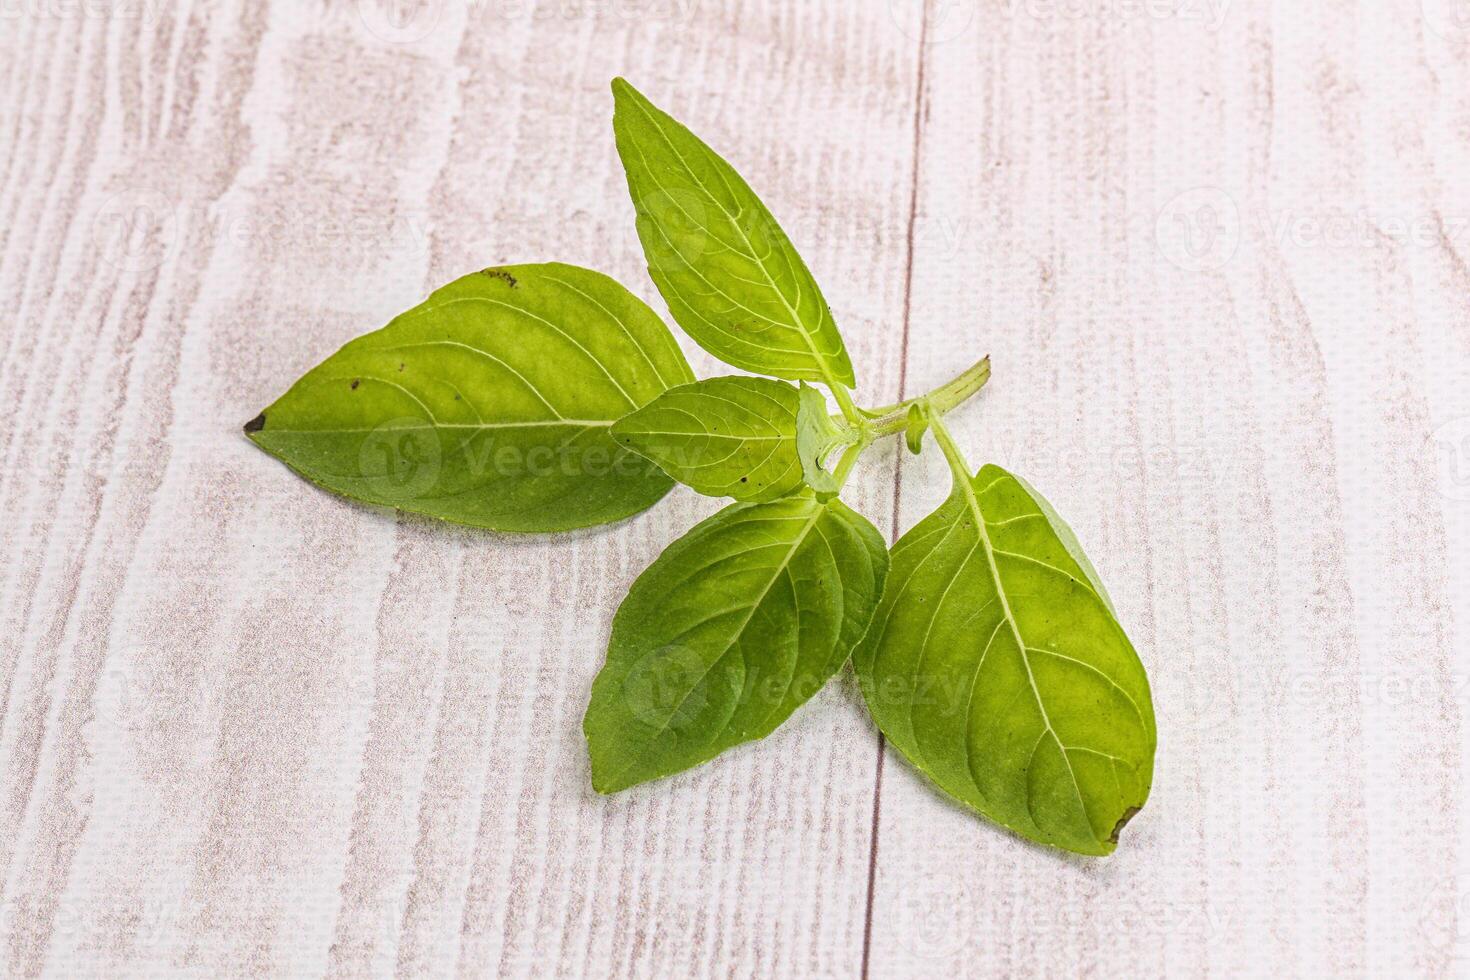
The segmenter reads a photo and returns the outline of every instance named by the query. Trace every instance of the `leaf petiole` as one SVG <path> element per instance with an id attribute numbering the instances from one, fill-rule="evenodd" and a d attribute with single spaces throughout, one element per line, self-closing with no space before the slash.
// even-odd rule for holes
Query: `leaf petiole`
<path id="1" fill-rule="evenodd" d="M 876 410 L 856 409 L 843 386 L 833 384 L 828 386 L 838 398 L 845 420 L 858 436 L 844 451 L 832 475 L 832 482 L 839 491 L 847 477 L 859 457 L 877 439 L 904 432 L 912 425 L 910 414 L 916 407 L 936 424 L 940 416 L 957 407 L 984 387 L 990 376 L 990 360 L 987 356 L 953 379 L 924 395 Z"/>
<path id="2" fill-rule="evenodd" d="M 839 491 L 844 487 L 847 479 L 853 467 L 859 458 L 873 440 L 873 436 L 865 431 L 857 440 L 845 449 L 839 460 L 833 475 Z"/>
<path id="3" fill-rule="evenodd" d="M 907 427 L 909 409 L 916 404 L 926 404 L 932 415 L 937 417 L 952 411 L 982 389 L 990 377 L 990 357 L 986 356 L 955 378 L 924 395 L 895 404 L 867 411 L 870 418 L 867 425 L 876 438 L 899 433 Z"/>
<path id="4" fill-rule="evenodd" d="M 854 403 L 846 387 L 829 377 L 827 381 L 827 386 L 832 392 L 845 419 L 851 424 L 858 427 L 862 427 L 864 420 L 863 415 Z"/>
<path id="5" fill-rule="evenodd" d="M 939 414 L 930 412 L 930 425 L 938 443 L 948 462 L 955 479 L 959 481 L 970 481 L 972 473 L 962 453 L 945 426 Z"/>

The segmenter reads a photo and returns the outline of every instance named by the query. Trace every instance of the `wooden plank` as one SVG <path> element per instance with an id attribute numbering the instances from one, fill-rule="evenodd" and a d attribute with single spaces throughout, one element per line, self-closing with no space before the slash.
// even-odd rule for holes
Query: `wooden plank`
<path id="1" fill-rule="evenodd" d="M 609 78 L 625 73 L 723 149 L 781 215 L 826 287 L 873 403 L 897 390 L 903 241 L 913 49 L 881 7 L 748 5 L 639 19 L 617 4 L 548 19 L 525 6 L 429 7 L 427 20 L 386 20 L 365 4 L 161 8 L 138 18 L 33 11 L 5 44 L 3 231 L 0 284 L 18 306 L 4 340 L 5 427 L 0 494 L 12 518 L 3 581 L 5 715 L 0 733 L 0 842 L 6 861 L 3 932 L 6 972 L 236 975 L 852 974 L 858 968 L 865 911 L 873 773 L 870 737 L 851 685 L 834 685 L 771 740 L 688 776 L 605 800 L 590 792 L 579 720 L 617 599 L 661 547 L 717 504 L 683 493 L 621 527 L 555 539 L 512 539 L 396 520 L 319 494 L 246 444 L 238 426 L 320 356 L 418 300 L 432 285 L 489 263 L 557 258 L 611 271 L 652 301 L 611 139 Z M 877 516 L 891 512 L 891 470 L 880 461 L 861 476 L 856 503 Z M 686 344 L 702 374 L 718 365 Z"/>
<path id="2" fill-rule="evenodd" d="M 1470 620 L 1470 185 L 1470 32 L 1447 3 L 1222 5 L 880 2 L 594 4 L 122 3 L 0 10 L 0 414 L 0 512 L 6 515 L 0 594 L 0 968 L 8 975 L 980 975 L 1309 973 L 1454 976 L 1470 958 L 1465 629 Z M 682 492 L 620 527 L 551 539 L 510 539 L 370 512 L 316 492 L 246 444 L 237 427 L 320 357 L 468 269 L 555 258 L 609 271 L 661 308 L 644 271 L 609 127 L 612 75 L 625 74 L 731 158 L 782 219 L 833 302 L 870 405 L 924 390 L 989 351 L 996 380 L 953 424 L 976 465 L 991 459 L 1023 471 L 1070 517 L 1111 588 L 1153 678 L 1162 741 L 1154 798 L 1108 861 L 1070 860 L 1023 844 L 942 801 L 879 741 L 846 675 L 768 740 L 690 774 L 604 800 L 590 792 L 579 722 L 614 607 L 638 570 L 716 503 Z M 908 528 L 948 491 L 943 461 L 882 448 L 858 471 L 853 502 L 886 531 Z M 727 371 L 685 342 L 701 375 Z"/>
<path id="3" fill-rule="evenodd" d="M 850 973 L 857 968 L 864 911 L 872 776 L 863 723 L 848 689 L 827 691 L 764 746 L 737 752 L 705 771 L 601 801 L 588 791 L 579 720 L 611 613 L 632 578 L 668 540 L 717 505 L 680 493 L 624 534 L 588 539 L 583 554 L 597 557 L 566 612 L 598 610 L 525 655 L 524 668 L 546 678 L 531 691 L 504 694 L 507 740 L 526 728 L 555 749 L 552 767 L 498 752 L 487 783 L 519 790 L 483 795 L 468 865 L 469 889 L 452 919 L 431 908 L 405 932 L 403 949 L 431 964 L 431 934 L 462 936 L 462 965 L 483 963 L 513 974 L 551 966 L 565 974 Z M 892 190 L 891 172 L 907 165 L 907 146 L 886 138 L 908 93 L 899 82 L 882 12 L 814 5 L 796 12 L 753 4 L 748 8 L 607 43 L 565 52 L 534 47 L 496 66 L 501 40 L 469 30 L 457 59 L 475 78 L 491 66 L 527 81 L 514 112 L 492 99 L 464 98 L 459 132 L 496 131 L 513 146 L 500 195 L 484 195 L 484 140 L 457 139 L 435 192 L 434 210 L 452 222 L 434 245 L 445 275 L 479 259 L 490 228 L 494 261 L 553 254 L 610 271 L 626 282 L 646 283 L 623 183 L 608 136 L 607 80 L 623 71 L 734 161 L 779 214 L 826 286 L 869 389 L 880 400 L 894 388 L 898 336 L 882 328 L 897 318 L 897 240 L 868 232 L 891 225 L 903 206 Z M 890 506 L 887 474 L 877 467 L 861 489 L 860 503 L 879 514 Z M 796 39 L 826 37 L 843 55 L 809 58 Z M 686 344 L 701 375 L 729 372 Z M 544 585 L 524 615 L 544 620 Z M 547 212 L 557 200 L 575 217 L 568 225 Z M 774 132 L 751 128 L 752 115 L 775 121 Z M 565 561 L 555 548 L 546 555 L 549 570 Z M 866 149 L 875 138 L 886 146 L 875 156 Z"/>
<path id="4" fill-rule="evenodd" d="M 995 355 L 992 390 L 954 422 L 976 465 L 991 460 L 1022 470 L 1070 518 L 1100 569 L 1151 673 L 1161 736 L 1154 796 L 1107 861 L 1071 860 L 1038 851 L 944 803 L 890 750 L 883 766 L 870 964 L 872 974 L 1024 975 L 1449 974 L 1463 955 L 1463 698 L 1449 583 L 1463 580 L 1463 505 L 1446 494 L 1425 445 L 1465 417 L 1463 240 L 1391 241 L 1377 222 L 1396 218 L 1437 228 L 1466 172 L 1439 119 L 1464 116 L 1463 64 L 1448 65 L 1444 39 L 1425 38 L 1414 3 L 1371 16 L 1324 5 L 1225 10 L 1224 18 L 1154 17 L 1141 7 L 1084 19 L 1025 3 L 927 49 L 919 222 L 941 216 L 983 230 L 972 247 L 945 254 L 916 248 L 909 367 L 913 390 L 939 379 L 954 347 L 983 345 Z M 941 462 L 905 464 L 900 525 L 910 527 L 948 488 Z M 1325 239 L 1336 222 L 1362 234 Z"/>

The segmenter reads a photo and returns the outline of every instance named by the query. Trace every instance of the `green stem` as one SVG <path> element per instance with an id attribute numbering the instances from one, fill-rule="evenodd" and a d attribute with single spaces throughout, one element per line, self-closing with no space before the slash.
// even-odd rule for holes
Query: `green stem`
<path id="1" fill-rule="evenodd" d="M 832 392 L 846 420 L 851 424 L 858 425 L 862 422 L 862 416 L 853 401 L 849 392 L 843 385 L 829 379 L 828 386 Z"/>
<path id="2" fill-rule="evenodd" d="M 962 453 L 945 426 L 938 413 L 931 415 L 930 423 L 935 436 L 948 462 L 956 480 L 967 482 L 971 479 L 972 474 Z"/>
<path id="3" fill-rule="evenodd" d="M 987 356 L 955 378 L 925 395 L 869 412 L 872 417 L 867 424 L 876 438 L 897 433 L 906 429 L 909 409 L 916 403 L 925 403 L 936 419 L 957 407 L 976 393 L 986 384 L 990 376 L 990 360 Z"/>
<path id="4" fill-rule="evenodd" d="M 872 441 L 872 436 L 866 433 L 844 451 L 833 474 L 839 490 L 844 486 L 851 471 L 860 456 Z"/>
<path id="5" fill-rule="evenodd" d="M 832 473 L 839 489 L 844 485 L 859 457 L 876 439 L 898 433 L 907 429 L 909 410 L 918 404 L 927 415 L 953 467 L 957 459 L 963 469 L 963 461 L 940 421 L 941 417 L 970 398 L 986 384 L 990 376 L 990 361 L 988 355 L 955 378 L 925 395 L 876 410 L 859 409 L 854 404 L 846 388 L 836 383 L 828 384 L 842 411 L 843 418 L 857 434 L 857 438 L 844 451 Z"/>

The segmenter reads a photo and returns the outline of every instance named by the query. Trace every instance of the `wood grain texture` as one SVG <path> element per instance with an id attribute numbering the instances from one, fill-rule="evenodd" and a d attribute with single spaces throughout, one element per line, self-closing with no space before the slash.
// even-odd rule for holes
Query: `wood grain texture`
<path id="1" fill-rule="evenodd" d="M 1458 976 L 1470 965 L 1470 833 L 1464 778 L 1470 731 L 1470 27 L 1451 0 L 1135 4 L 989 0 L 556 2 L 36 2 L 0 7 L 0 509 L 0 974 L 20 976 L 895 976 L 1304 974 Z M 972 458 L 1022 472 L 1066 514 L 1097 564 L 1151 674 L 1161 737 L 1154 796 L 1109 860 L 1071 860 L 1027 845 L 945 803 L 880 741 L 847 674 L 769 739 L 688 774 L 605 799 L 591 793 L 579 721 L 618 599 L 664 545 L 719 504 L 683 491 L 616 528 L 543 539 L 479 534 L 353 506 L 315 490 L 248 445 L 238 427 L 316 361 L 468 269 L 554 259 L 605 270 L 653 302 L 611 136 L 609 78 L 622 73 L 731 159 L 787 227 L 830 299 L 870 405 L 929 388 L 989 352 L 995 379 L 952 423 Z M 852 503 L 893 535 L 913 525 L 949 488 L 943 460 L 881 448 L 861 465 Z M 686 340 L 699 374 L 721 369 Z"/>

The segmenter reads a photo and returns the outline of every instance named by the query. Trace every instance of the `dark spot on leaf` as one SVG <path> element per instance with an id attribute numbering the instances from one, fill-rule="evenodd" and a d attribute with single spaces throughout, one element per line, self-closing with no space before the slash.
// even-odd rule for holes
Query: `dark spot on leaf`
<path id="1" fill-rule="evenodd" d="M 401 362 L 398 367 L 398 371 L 402 372 L 405 368 L 405 364 Z"/>
<path id="2" fill-rule="evenodd" d="M 252 433 L 260 431 L 264 429 L 266 420 L 266 416 L 263 411 L 255 418 L 246 423 L 243 428 L 245 433 Z"/>
<path id="3" fill-rule="evenodd" d="M 360 379 L 353 379 L 350 384 L 350 389 L 355 390 L 359 387 L 360 383 Z"/>
<path id="4" fill-rule="evenodd" d="M 496 279 L 506 282 L 512 288 L 517 287 L 518 281 L 516 277 L 510 273 L 502 269 L 494 268 L 483 269 L 481 274 Z"/>
<path id="5" fill-rule="evenodd" d="M 1109 838 L 1109 843 L 1118 844 L 1120 834 L 1125 825 L 1140 811 L 1140 807 L 1133 806 L 1126 808 L 1113 829 Z"/>
<path id="6" fill-rule="evenodd" d="M 740 481 L 741 483 L 745 483 L 748 482 L 748 477 L 742 477 Z"/>

